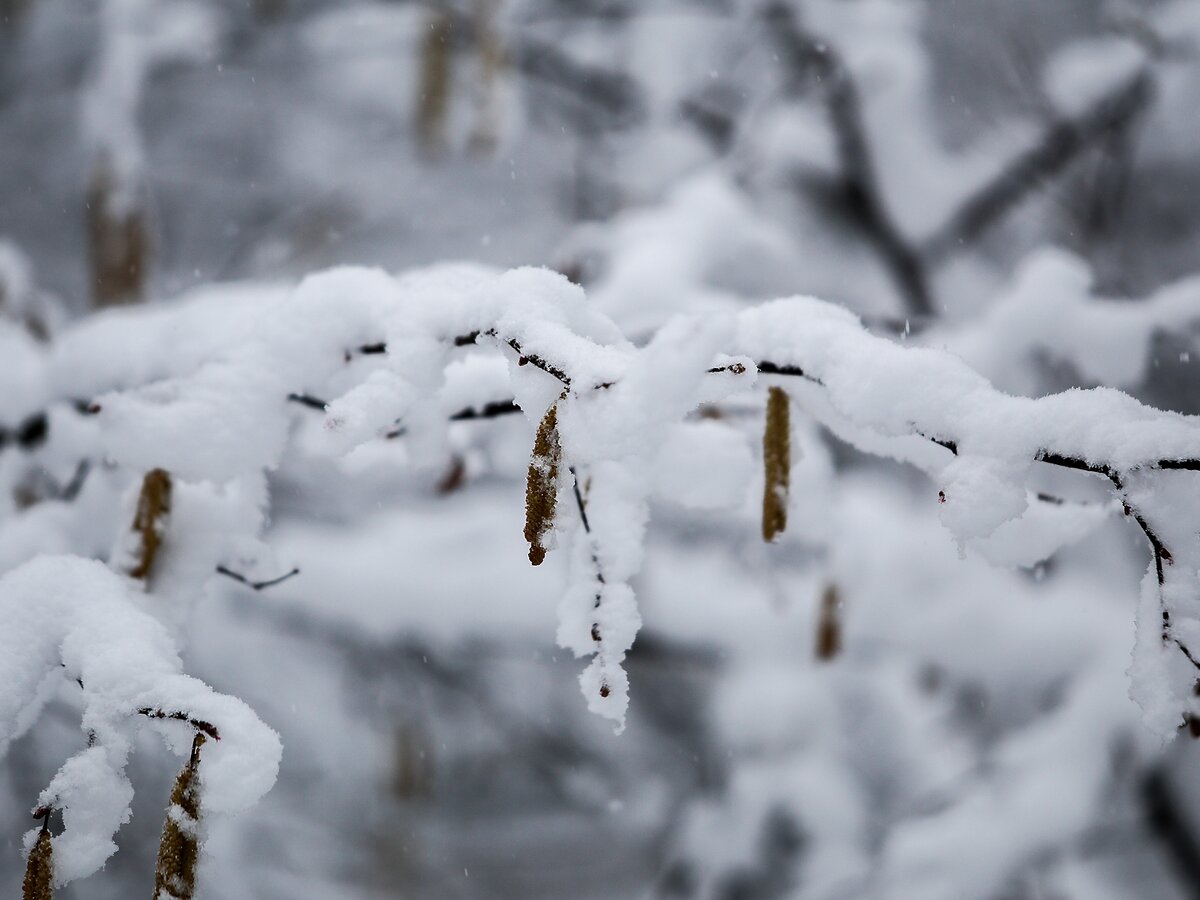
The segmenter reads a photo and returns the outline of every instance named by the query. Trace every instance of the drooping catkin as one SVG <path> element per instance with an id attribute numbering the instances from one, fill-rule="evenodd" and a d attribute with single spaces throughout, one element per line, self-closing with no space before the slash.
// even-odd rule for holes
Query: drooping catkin
<path id="1" fill-rule="evenodd" d="M 427 31 L 421 47 L 416 118 L 416 132 L 422 148 L 428 154 L 437 155 L 445 148 L 445 129 L 452 89 L 454 21 L 452 14 L 445 10 L 432 12 L 428 20 Z"/>
<path id="2" fill-rule="evenodd" d="M 190 758 L 177 777 L 171 793 L 160 844 L 155 873 L 155 889 L 154 900 L 191 900 L 196 887 L 196 873 L 200 850 L 199 843 L 200 789 L 198 773 L 201 749 L 206 739 L 204 733 L 197 733 L 194 738 Z"/>
<path id="3" fill-rule="evenodd" d="M 85 207 L 90 256 L 93 306 L 98 308 L 138 302 L 142 299 L 151 247 L 144 213 L 140 201 L 120 201 L 118 196 L 122 189 L 110 165 L 102 161 L 97 167 L 88 187 Z"/>
<path id="4" fill-rule="evenodd" d="M 840 610 L 841 604 L 840 593 L 835 583 L 829 583 L 823 593 L 818 618 L 815 640 L 815 655 L 818 660 L 825 661 L 833 660 L 840 652 L 842 645 L 842 630 Z"/>
<path id="5" fill-rule="evenodd" d="M 530 543 L 529 558 L 534 566 L 540 565 L 545 558 L 546 550 L 542 542 L 546 534 L 553 528 L 556 504 L 558 473 L 561 456 L 561 447 L 557 430 L 557 403 L 550 406 L 540 423 L 535 440 L 527 475 L 525 538 Z"/>
<path id="6" fill-rule="evenodd" d="M 473 13 L 475 40 L 478 62 L 478 71 L 475 102 L 475 120 L 468 147 L 477 154 L 489 154 L 494 150 L 499 140 L 500 123 L 499 96 L 499 81 L 505 62 L 505 53 L 500 34 L 495 25 L 501 0 L 475 0 Z"/>
<path id="7" fill-rule="evenodd" d="M 53 847 L 50 831 L 45 823 L 29 855 L 23 882 L 23 900 L 53 900 Z M 46 823 L 50 819 L 47 812 Z"/>
<path id="8" fill-rule="evenodd" d="M 129 572 L 131 577 L 145 580 L 151 572 L 161 544 L 171 506 L 172 483 L 170 474 L 160 467 L 147 472 L 144 478 L 132 527 L 139 536 L 140 541 L 135 564 Z"/>
<path id="9" fill-rule="evenodd" d="M 790 445 L 790 402 L 787 393 L 781 388 L 771 387 L 768 393 L 763 441 L 764 483 L 762 529 L 764 540 L 769 542 L 786 529 L 791 460 Z"/>

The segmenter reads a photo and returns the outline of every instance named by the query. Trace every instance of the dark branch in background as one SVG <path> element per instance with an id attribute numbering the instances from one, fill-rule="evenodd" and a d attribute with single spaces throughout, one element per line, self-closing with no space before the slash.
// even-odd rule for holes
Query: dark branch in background
<path id="1" fill-rule="evenodd" d="M 222 565 L 218 565 L 215 569 L 217 573 L 230 578 L 256 591 L 260 591 L 279 584 L 299 574 L 301 570 L 297 567 L 284 574 L 272 579 L 260 581 L 252 581 L 245 576 Z"/>
<path id="2" fill-rule="evenodd" d="M 1182 895 L 1200 900 L 1200 857 L 1196 852 L 1198 836 L 1192 823 L 1192 816 L 1181 806 L 1178 788 L 1170 784 L 1168 774 L 1161 764 L 1151 770 L 1142 785 L 1140 798 L 1147 817 L 1147 823 L 1165 847 L 1171 863 L 1175 870 Z"/>
<path id="3" fill-rule="evenodd" d="M 510 36 L 504 62 L 518 71 L 534 86 L 551 93 L 578 130 L 596 131 L 629 127 L 640 122 L 645 113 L 641 89 L 635 80 L 624 73 L 578 61 L 551 42 L 517 33 Z M 470 47 L 484 39 L 475 17 L 448 4 L 430 4 L 448 19 L 451 43 L 461 47 Z"/>
<path id="4" fill-rule="evenodd" d="M 925 266 L 918 252 L 909 243 L 888 212 L 879 186 L 866 135 L 858 89 L 844 62 L 828 43 L 807 31 L 797 20 L 790 7 L 782 3 L 773 3 L 765 9 L 766 23 L 797 79 L 815 78 L 822 86 L 827 111 L 837 144 L 840 167 L 840 193 L 844 206 L 867 239 L 875 246 L 911 313 L 918 316 L 928 316 L 934 312 Z"/>
<path id="5" fill-rule="evenodd" d="M 1059 174 L 1084 151 L 1124 131 L 1150 103 L 1154 94 L 1154 82 L 1149 69 L 1143 69 L 1112 92 L 1103 96 L 1076 119 L 1063 119 L 1050 125 L 1037 143 L 1018 155 L 991 181 L 969 196 L 938 230 L 923 244 L 922 253 L 929 263 L 937 265 L 965 243 L 971 243 L 1046 182 Z"/>
<path id="6" fill-rule="evenodd" d="M 187 724 L 215 740 L 220 741 L 220 733 L 216 726 L 209 722 L 189 715 L 185 712 L 176 710 L 168 711 L 159 708 L 147 706 L 136 710 L 136 714 L 154 719 L 180 721 Z M 95 737 L 94 733 L 89 733 L 89 747 L 93 744 Z M 81 679 L 75 679 L 81 689 L 85 686 Z M 36 811 L 34 817 L 39 817 Z"/>
<path id="7" fill-rule="evenodd" d="M 48 417 L 44 411 L 39 411 L 28 416 L 17 425 L 12 427 L 6 427 L 0 424 L 0 450 L 4 449 L 7 445 L 12 444 L 25 451 L 31 451 L 38 448 L 45 442 L 48 432 Z"/>
<path id="8" fill-rule="evenodd" d="M 888 211 L 873 164 L 858 91 L 849 69 L 830 43 L 807 30 L 787 5 L 774 2 L 764 10 L 765 21 L 791 72 L 794 92 L 815 80 L 820 86 L 837 147 L 840 170 L 836 187 L 841 207 L 876 250 L 912 316 L 922 319 L 936 312 L 930 282 L 933 271 L 955 253 L 975 243 L 990 228 L 1089 149 L 1122 138 L 1154 97 L 1154 76 L 1149 66 L 1101 97 L 1076 118 L 1062 118 L 1052 123 L 1033 146 L 1018 154 L 995 177 L 964 199 L 932 236 L 918 246 L 908 239 Z"/>
<path id="9" fill-rule="evenodd" d="M 524 76 L 582 107 L 578 114 L 594 119 L 598 115 L 605 117 L 601 127 L 612 129 L 633 126 L 644 114 L 639 87 L 633 79 L 619 72 L 580 63 L 553 44 L 524 37 L 512 48 L 513 64 Z M 588 130 L 598 130 L 595 121 L 587 123 Z"/>

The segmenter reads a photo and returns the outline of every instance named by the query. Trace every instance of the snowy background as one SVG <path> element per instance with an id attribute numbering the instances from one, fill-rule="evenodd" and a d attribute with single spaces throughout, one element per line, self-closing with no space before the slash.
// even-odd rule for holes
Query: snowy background
<path id="1" fill-rule="evenodd" d="M 199 898 L 564 898 L 1086 900 L 1200 897 L 1200 712 L 1186 646 L 1200 647 L 1200 474 L 1145 464 L 1200 455 L 1200 19 L 1200 2 L 978 0 L 0 0 L 0 727 L 0 894 L 18 895 L 33 807 L 50 805 L 65 899 L 150 896 L 169 788 L 192 739 L 186 723 L 129 714 L 140 706 L 207 711 L 225 733 L 205 750 L 208 799 Z M 532 568 L 523 532 L 530 447 L 551 403 L 595 522 L 585 531 L 564 461 L 547 561 Z M 790 391 L 788 526 L 772 544 L 761 539 L 765 386 Z M 175 480 L 155 571 L 139 577 L 135 518 L 144 473 L 161 465 Z M 606 569 L 604 643 L 587 637 L 595 564 Z M 508 339 L 579 384 L 617 385 L 578 396 L 538 365 L 518 365 Z M 1053 448 L 1113 471 L 1120 482 L 1032 459 Z M 804 379 L 703 370 L 765 361 L 806 368 Z M 515 398 L 523 413 L 446 421 Z M 257 591 L 215 567 L 258 581 L 300 574 Z"/>

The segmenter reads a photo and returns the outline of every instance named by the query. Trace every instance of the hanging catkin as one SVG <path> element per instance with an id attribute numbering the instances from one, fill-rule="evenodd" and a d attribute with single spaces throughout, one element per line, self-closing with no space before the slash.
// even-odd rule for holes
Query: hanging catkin
<path id="1" fill-rule="evenodd" d="M 199 856 L 199 836 L 200 798 L 198 772 L 201 748 L 205 741 L 204 733 L 196 733 L 190 757 L 174 783 L 164 824 L 155 871 L 155 889 L 154 900 L 190 900 L 194 895 L 196 884 L 196 872 Z"/>
<path id="2" fill-rule="evenodd" d="M 29 855 L 23 882 L 23 900 L 53 900 L 53 846 L 48 826 L 44 825 Z M 46 823 L 50 819 L 47 812 Z"/>
<path id="3" fill-rule="evenodd" d="M 768 394 L 763 442 L 764 484 L 762 529 L 764 540 L 769 542 L 786 529 L 788 497 L 790 478 L 790 430 L 789 399 L 787 394 L 782 388 L 770 387 Z"/>
<path id="4" fill-rule="evenodd" d="M 171 506 L 172 480 L 168 472 L 158 467 L 148 472 L 144 478 L 132 528 L 140 537 L 140 545 L 135 564 L 129 572 L 130 576 L 143 580 L 149 577 L 160 546 Z"/>
<path id="5" fill-rule="evenodd" d="M 106 161 L 100 161 L 88 187 L 86 202 L 86 221 L 90 255 L 93 306 L 99 308 L 139 302 L 143 296 L 149 259 L 152 248 L 141 197 L 130 186 L 121 184 L 112 165 Z M 121 193 L 131 193 L 138 199 L 132 204 L 119 200 Z"/>
<path id="6" fill-rule="evenodd" d="M 540 565 L 547 553 L 542 542 L 546 534 L 553 528 L 556 503 L 558 473 L 561 451 L 557 428 L 557 402 L 548 409 L 539 426 L 535 440 L 527 475 L 525 538 L 530 543 L 529 558 L 534 566 Z"/>
<path id="7" fill-rule="evenodd" d="M 452 86 L 454 20 L 450 12 L 442 10 L 430 12 L 427 22 L 427 30 L 421 47 L 416 114 L 416 131 L 422 150 L 431 155 L 440 154 L 444 148 L 446 122 L 448 115 Z"/>
<path id="8" fill-rule="evenodd" d="M 840 653 L 842 644 L 842 630 L 840 610 L 841 604 L 840 593 L 836 585 L 831 583 L 824 589 L 819 613 L 815 641 L 815 655 L 818 660 L 827 661 L 832 660 Z"/>
<path id="9" fill-rule="evenodd" d="M 474 23 L 475 44 L 478 60 L 478 80 L 475 103 L 475 120 L 469 143 L 471 151 L 481 154 L 489 154 L 495 149 L 499 139 L 500 124 L 499 95 L 499 82 L 506 59 L 501 37 L 496 25 L 501 0 L 475 0 L 473 15 Z"/>

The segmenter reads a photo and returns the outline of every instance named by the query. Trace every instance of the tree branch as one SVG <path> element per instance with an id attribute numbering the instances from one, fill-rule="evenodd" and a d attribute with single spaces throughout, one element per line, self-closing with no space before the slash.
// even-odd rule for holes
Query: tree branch
<path id="1" fill-rule="evenodd" d="M 965 244 L 971 243 L 1048 180 L 1059 174 L 1084 151 L 1128 127 L 1149 104 L 1154 94 L 1153 76 L 1148 68 L 1144 68 L 1112 92 L 1103 96 L 1079 117 L 1055 122 L 1046 130 L 1037 143 L 1018 155 L 993 179 L 964 200 L 945 222 L 922 246 L 921 253 L 933 266 L 940 263 Z"/>
<path id="2" fill-rule="evenodd" d="M 874 246 L 911 314 L 915 316 L 929 316 L 935 312 L 924 261 L 918 251 L 910 244 L 888 211 L 877 178 L 866 133 L 858 89 L 845 63 L 829 43 L 808 31 L 797 20 L 791 8 L 783 3 L 771 3 L 764 12 L 766 23 L 797 79 L 815 78 L 823 87 L 826 109 L 837 144 L 840 169 L 839 188 L 843 205 L 863 234 Z"/>
<path id="3" fill-rule="evenodd" d="M 279 584 L 299 574 L 301 570 L 297 567 L 284 574 L 271 579 L 259 581 L 252 581 L 245 576 L 222 565 L 218 565 L 214 568 L 217 573 L 230 578 L 256 591 L 260 591 Z"/>

